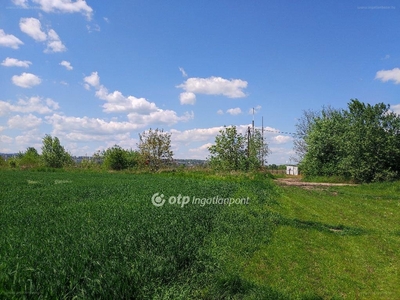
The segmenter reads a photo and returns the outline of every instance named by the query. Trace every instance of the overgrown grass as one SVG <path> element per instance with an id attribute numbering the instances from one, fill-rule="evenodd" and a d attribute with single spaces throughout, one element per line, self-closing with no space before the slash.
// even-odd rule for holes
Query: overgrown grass
<path id="1" fill-rule="evenodd" d="M 114 298 L 159 299 L 394 299 L 400 294 L 398 270 L 400 264 L 399 183 L 389 183 L 307 190 L 294 187 L 277 187 L 266 175 L 210 172 L 164 171 L 158 174 L 143 173 L 139 174 L 99 172 L 60 172 L 56 170 L 38 170 L 41 172 L 25 171 L 4 171 L 0 173 L 0 298 L 11 299 L 65 298 L 70 299 L 110 299 Z M 202 198 L 216 197 L 249 198 L 249 205 L 203 205 L 188 204 L 183 207 L 166 203 L 161 207 L 152 206 L 151 198 L 154 193 L 164 194 L 166 200 L 171 196 L 186 195 Z"/>

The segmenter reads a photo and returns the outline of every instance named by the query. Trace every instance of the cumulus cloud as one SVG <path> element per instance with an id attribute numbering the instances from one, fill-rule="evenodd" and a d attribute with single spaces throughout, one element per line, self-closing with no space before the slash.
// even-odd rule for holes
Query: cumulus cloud
<path id="1" fill-rule="evenodd" d="M 48 13 L 54 13 L 52 12 L 61 13 L 81 13 L 86 16 L 90 20 L 93 13 L 93 9 L 87 4 L 85 0 L 79 0 L 75 1 L 71 0 L 31 0 L 34 4 L 38 4 L 40 9 Z M 13 0 L 13 3 L 16 5 L 27 8 L 28 6 L 28 0 Z"/>
<path id="2" fill-rule="evenodd" d="M 42 32 L 41 23 L 39 19 L 33 18 L 21 18 L 19 24 L 21 31 L 25 33 L 31 37 L 35 40 L 41 42 L 47 42 L 47 47 L 44 51 L 45 53 L 62 52 L 67 50 L 65 46 L 60 39 L 57 33 L 52 29 L 48 29 L 47 35 L 43 30 Z"/>
<path id="3" fill-rule="evenodd" d="M 186 113 L 182 116 L 178 116 L 175 111 L 169 110 L 164 110 L 160 108 L 153 102 L 148 101 L 144 98 L 137 98 L 133 96 L 125 96 L 119 91 L 109 92 L 105 86 L 100 84 L 100 78 L 97 72 L 92 72 L 91 75 L 84 77 L 85 87 L 87 89 L 94 87 L 96 91 L 95 96 L 107 102 L 103 106 L 103 111 L 107 113 L 126 113 L 129 120 L 135 124 L 139 124 L 143 127 L 152 124 L 164 124 L 171 125 L 181 121 L 188 121 L 194 117 L 193 113 Z"/>
<path id="4" fill-rule="evenodd" d="M 375 78 L 380 80 L 383 82 L 392 81 L 396 84 L 400 84 L 400 68 L 395 68 L 391 70 L 382 70 L 377 72 Z"/>
<path id="5" fill-rule="evenodd" d="M 40 84 L 41 83 L 41 79 L 37 76 L 31 73 L 25 73 L 25 72 L 20 75 L 15 75 L 12 77 L 12 81 L 14 84 L 23 88 L 32 88 L 32 87 Z"/>
<path id="6" fill-rule="evenodd" d="M 219 77 L 210 77 L 208 78 L 190 78 L 180 85 L 176 86 L 188 92 L 196 94 L 218 95 L 222 95 L 226 96 L 230 98 L 239 98 L 247 96 L 243 91 L 247 86 L 247 82 L 240 79 L 230 79 L 230 80 Z"/>
<path id="7" fill-rule="evenodd" d="M 48 33 L 48 36 L 47 47 L 45 51 L 46 53 L 59 52 L 63 52 L 67 50 L 66 46 L 63 44 L 58 35 L 53 29 L 50 29 Z"/>
<path id="8" fill-rule="evenodd" d="M 42 119 L 35 116 L 31 114 L 27 115 L 21 116 L 20 115 L 16 115 L 12 117 L 8 120 L 7 125 L 12 129 L 20 129 L 24 130 L 32 128 L 37 127 L 42 123 Z"/>
<path id="9" fill-rule="evenodd" d="M 69 132 L 77 134 L 94 135 L 110 135 L 129 131 L 134 130 L 141 128 L 140 125 L 129 122 L 120 122 L 112 121 L 108 122 L 102 119 L 97 118 L 81 117 L 77 117 L 67 116 L 56 114 L 51 115 L 46 117 L 47 122 L 53 125 L 55 132 Z"/>
<path id="10" fill-rule="evenodd" d="M 13 58 L 7 57 L 2 63 L 1 65 L 3 66 L 10 67 L 21 67 L 28 68 L 32 63 L 29 61 L 23 61 Z"/>
<path id="11" fill-rule="evenodd" d="M 289 142 L 293 140 L 293 138 L 289 136 L 279 135 L 276 136 L 272 138 L 272 142 L 275 144 L 283 144 Z"/>
<path id="12" fill-rule="evenodd" d="M 0 101 L 0 116 L 10 113 L 14 112 L 21 113 L 32 113 L 47 114 L 51 113 L 55 110 L 59 109 L 58 103 L 49 98 L 45 99 L 38 97 L 32 97 L 26 100 L 21 99 L 15 104 L 10 103 L 5 101 Z"/>
<path id="13" fill-rule="evenodd" d="M 64 60 L 64 61 L 61 62 L 60 65 L 63 66 L 68 70 L 72 70 L 74 68 L 72 67 L 70 62 Z"/>
<path id="14" fill-rule="evenodd" d="M 14 49 L 18 49 L 19 47 L 19 45 L 23 45 L 24 43 L 16 37 L 14 35 L 6 34 L 3 29 L 0 29 L 0 46 L 13 48 Z"/>
<path id="15" fill-rule="evenodd" d="M 223 110 L 219 109 L 217 112 L 217 114 L 222 115 L 224 114 Z"/>
<path id="16" fill-rule="evenodd" d="M 37 41 L 42 41 L 40 42 L 46 41 L 47 37 L 47 35 L 41 28 L 41 23 L 38 19 L 34 18 L 21 18 L 20 20 L 19 27 L 20 25 L 20 30 L 28 35 L 32 38 Z"/>
<path id="17" fill-rule="evenodd" d="M 194 105 L 196 101 L 196 95 L 194 93 L 190 92 L 184 92 L 180 94 L 180 102 L 182 105 L 187 104 L 189 104 Z"/>
<path id="18" fill-rule="evenodd" d="M 240 108 L 233 108 L 229 109 L 226 111 L 228 114 L 235 115 L 241 114 L 242 112 Z"/>
<path id="19" fill-rule="evenodd" d="M 86 83 L 88 88 L 91 86 L 97 88 L 100 86 L 100 79 L 97 72 L 92 72 L 92 74 L 84 78 L 85 85 Z"/>

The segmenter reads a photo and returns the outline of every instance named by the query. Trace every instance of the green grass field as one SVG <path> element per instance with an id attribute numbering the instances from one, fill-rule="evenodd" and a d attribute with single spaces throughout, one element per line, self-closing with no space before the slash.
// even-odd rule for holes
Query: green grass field
<path id="1" fill-rule="evenodd" d="M 395 299 L 400 297 L 400 184 L 388 183 L 307 190 L 294 187 L 279 187 L 265 176 L 221 175 L 194 173 L 136 174 L 113 173 L 2 171 L 0 177 L 0 299 L 110 299 L 114 298 L 149 299 Z M 155 193 L 163 194 L 166 198 L 180 195 L 201 198 L 219 197 L 226 198 L 249 198 L 249 203 L 226 205 L 216 204 L 202 205 L 189 203 L 184 206 L 166 203 L 161 207 L 155 207 L 150 200 Z"/>

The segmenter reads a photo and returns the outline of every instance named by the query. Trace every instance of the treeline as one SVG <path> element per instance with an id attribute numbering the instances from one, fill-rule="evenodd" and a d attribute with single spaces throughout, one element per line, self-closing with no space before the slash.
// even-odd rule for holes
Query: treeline
<path id="1" fill-rule="evenodd" d="M 20 152 L 16 158 L 10 159 L 6 162 L 0 156 L 0 167 L 3 166 L 22 169 L 39 167 L 60 168 L 77 167 L 85 169 L 105 169 L 109 170 L 144 169 L 155 171 L 163 168 L 176 167 L 173 157 L 173 152 L 171 149 L 171 134 L 158 129 L 153 130 L 151 129 L 139 135 L 140 141 L 136 150 L 132 149 L 128 150 L 116 145 L 105 150 L 96 152 L 89 158 L 85 158 L 78 163 L 74 162 L 72 157 L 61 144 L 58 138 L 47 135 L 42 139 L 41 156 L 35 148 L 30 147 L 24 152 Z M 214 144 L 208 148 L 210 154 L 206 162 L 206 166 L 217 171 L 253 171 L 263 169 L 266 163 L 266 158 L 269 153 L 268 145 L 265 143 L 260 131 L 255 129 L 250 130 L 245 134 L 239 133 L 235 126 L 226 127 L 225 126 L 216 137 Z M 274 164 L 273 168 L 278 167 Z"/>
<path id="2" fill-rule="evenodd" d="M 380 103 L 373 105 L 363 103 L 356 99 L 352 99 L 348 104 L 348 109 L 335 109 L 330 107 L 324 108 L 319 112 L 311 111 L 305 111 L 297 126 L 297 137 L 295 141 L 295 149 L 300 159 L 300 168 L 305 177 L 324 176 L 337 176 L 357 182 L 367 182 L 382 181 L 398 179 L 400 174 L 400 116 L 390 110 L 390 106 Z"/>
<path id="3" fill-rule="evenodd" d="M 72 157 L 61 144 L 59 139 L 50 135 L 46 135 L 42 140 L 41 154 L 33 147 L 28 147 L 25 152 L 21 152 L 15 157 L 6 161 L 0 156 L 0 167 L 7 167 L 24 169 L 27 168 L 62 168 L 77 167 L 85 169 L 96 169 L 121 170 L 139 168 L 147 168 L 150 170 L 157 170 L 171 165 L 173 161 L 173 153 L 171 149 L 171 134 L 167 133 L 162 130 L 157 129 L 153 130 L 151 129 L 140 134 L 140 142 L 137 150 L 128 150 L 116 145 L 105 150 L 94 153 L 92 157 L 83 159 L 80 163 L 75 163 Z"/>

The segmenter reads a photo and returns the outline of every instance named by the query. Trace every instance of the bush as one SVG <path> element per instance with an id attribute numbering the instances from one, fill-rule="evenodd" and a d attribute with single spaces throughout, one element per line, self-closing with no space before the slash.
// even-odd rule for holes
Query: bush
<path id="1" fill-rule="evenodd" d="M 139 158 L 140 156 L 138 152 L 131 150 L 130 151 L 123 149 L 118 145 L 114 145 L 113 147 L 109 148 L 103 152 L 104 161 L 103 164 L 106 169 L 115 170 L 122 170 L 135 167 L 138 165 Z"/>

